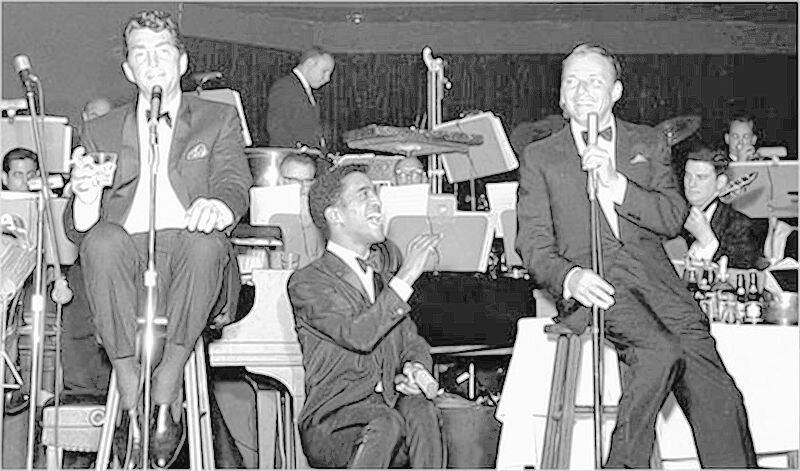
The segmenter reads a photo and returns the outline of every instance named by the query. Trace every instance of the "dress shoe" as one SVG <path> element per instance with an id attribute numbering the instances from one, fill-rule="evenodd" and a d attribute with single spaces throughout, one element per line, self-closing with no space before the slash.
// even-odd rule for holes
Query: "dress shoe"
<path id="1" fill-rule="evenodd" d="M 181 418 L 178 422 L 173 421 L 170 404 L 160 404 L 155 406 L 151 423 L 150 444 L 151 463 L 154 468 L 159 469 L 165 469 L 171 466 L 177 457 L 186 439 L 185 419 Z"/>
<path id="2" fill-rule="evenodd" d="M 139 468 L 141 460 L 142 448 L 141 430 L 139 424 L 138 415 L 136 411 L 128 410 L 123 410 L 120 423 L 114 431 L 113 442 L 113 451 L 119 462 L 123 464 L 123 469 Z"/>

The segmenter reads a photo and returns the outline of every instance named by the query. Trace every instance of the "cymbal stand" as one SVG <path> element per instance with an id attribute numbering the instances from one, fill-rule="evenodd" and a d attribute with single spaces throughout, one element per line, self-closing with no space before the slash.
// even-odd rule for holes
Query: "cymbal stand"
<path id="1" fill-rule="evenodd" d="M 429 130 L 435 130 L 442 122 L 442 109 L 441 104 L 444 93 L 444 89 L 450 89 L 452 86 L 451 82 L 444 76 L 444 61 L 440 58 L 434 58 L 430 47 L 426 46 L 422 52 L 423 59 L 428 69 L 427 76 L 427 126 Z M 441 158 L 438 154 L 430 154 L 428 161 L 428 170 L 432 194 L 442 194 L 442 189 L 444 171 Z"/>
<path id="2" fill-rule="evenodd" d="M 31 370 L 26 462 L 26 469 L 33 470 L 36 412 L 39 401 L 39 394 L 43 365 L 45 306 L 46 277 L 44 275 L 44 255 L 45 229 L 49 234 L 48 249 L 54 258 L 55 283 L 51 296 L 56 305 L 56 352 L 60 351 L 60 321 L 63 304 L 71 301 L 72 293 L 61 271 L 54 224 L 54 214 L 50 199 L 50 187 L 46 165 L 45 147 L 42 143 L 39 114 L 37 110 L 34 89 L 29 85 L 26 89 L 26 97 L 31 118 L 31 126 L 42 182 L 39 192 L 38 217 L 36 232 L 36 267 L 34 273 L 34 293 L 31 299 L 31 308 L 33 323 L 31 331 Z M 58 410 L 60 387 L 55 384 L 55 427 L 56 441 L 58 438 Z M 43 93 L 39 79 L 32 75 L 32 82 L 36 83 L 41 104 L 43 101 Z M 54 369 L 58 370 L 58 363 Z"/>
<path id="3" fill-rule="evenodd" d="M 142 467 L 146 470 L 149 465 L 149 452 L 150 430 L 148 421 L 150 416 L 152 379 L 151 374 L 155 352 L 155 317 L 157 305 L 157 282 L 158 276 L 155 266 L 155 242 L 156 182 L 158 159 L 158 116 L 153 116 L 149 123 L 149 142 L 150 146 L 149 163 L 149 178 L 148 245 L 148 261 L 147 268 L 144 274 L 144 282 L 146 293 L 143 339 L 141 354 L 144 359 L 140 368 L 140 387 L 143 383 L 143 415 L 141 423 L 143 431 L 142 456 Z"/>
<path id="4" fill-rule="evenodd" d="M 591 330 L 592 346 L 593 388 L 594 455 L 594 469 L 601 469 L 603 456 L 602 430 L 603 410 L 603 380 L 604 376 L 603 365 L 604 327 L 604 311 L 595 304 L 592 308 L 592 326 Z M 600 231 L 599 208 L 597 197 L 598 179 L 596 174 L 597 170 L 590 169 L 588 175 L 588 189 L 590 204 L 590 229 L 591 235 L 592 269 L 599 277 L 604 278 L 604 272 Z M 591 112 L 588 116 L 588 145 L 596 145 L 598 137 L 598 115 Z"/>

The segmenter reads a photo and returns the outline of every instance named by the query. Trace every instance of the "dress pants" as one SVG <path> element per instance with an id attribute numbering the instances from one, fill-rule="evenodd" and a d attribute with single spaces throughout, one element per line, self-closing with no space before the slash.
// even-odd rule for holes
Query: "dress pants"
<path id="1" fill-rule="evenodd" d="M 80 247 L 87 296 L 97 330 L 111 360 L 133 356 L 135 351 L 136 318 L 144 315 L 145 293 L 143 274 L 147 266 L 147 249 L 148 235 L 144 233 L 130 235 L 121 226 L 100 220 L 88 233 Z M 167 316 L 166 342 L 184 346 L 191 350 L 205 327 L 221 291 L 224 269 L 228 261 L 228 243 L 224 235 L 216 231 L 210 234 L 171 229 L 156 232 L 155 259 L 158 295 L 156 316 Z"/>
<path id="2" fill-rule="evenodd" d="M 303 448 L 310 465 L 316 468 L 385 468 L 394 467 L 429 468 L 444 468 L 443 445 L 438 412 L 434 404 L 421 395 L 399 397 L 395 408 L 388 407 L 380 394 L 376 393 L 365 400 L 344 407 L 324 418 L 317 424 L 301 424 L 301 435 Z"/>
<path id="3" fill-rule="evenodd" d="M 653 448 L 656 418 L 670 391 L 674 394 L 693 431 L 700 464 L 704 467 L 747 468 L 756 467 L 757 463 L 741 393 L 726 370 L 716 348 L 716 342 L 710 334 L 708 318 L 699 308 L 686 289 L 673 283 L 659 283 L 635 261 L 638 254 L 630 253 L 624 248 L 604 248 L 605 278 L 616 288 L 615 303 L 605 314 L 606 337 L 615 345 L 620 359 L 628 368 L 622 368 L 622 390 L 617 421 L 611 440 L 611 447 L 606 468 L 646 468 Z"/>

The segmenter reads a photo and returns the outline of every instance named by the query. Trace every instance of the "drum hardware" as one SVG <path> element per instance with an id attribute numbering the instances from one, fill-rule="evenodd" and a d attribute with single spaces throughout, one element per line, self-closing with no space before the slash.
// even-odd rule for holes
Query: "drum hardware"
<path id="1" fill-rule="evenodd" d="M 699 130 L 701 123 L 701 116 L 690 115 L 692 116 L 679 116 L 668 119 L 655 126 L 655 129 L 661 132 L 667 138 L 667 143 L 670 147 L 684 140 Z"/>

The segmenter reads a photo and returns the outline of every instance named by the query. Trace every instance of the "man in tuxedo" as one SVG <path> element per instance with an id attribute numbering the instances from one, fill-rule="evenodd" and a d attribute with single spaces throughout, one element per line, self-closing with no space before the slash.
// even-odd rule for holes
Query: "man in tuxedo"
<path id="1" fill-rule="evenodd" d="M 290 74 L 279 79 L 271 87 L 268 98 L 267 123 L 270 146 L 295 147 L 297 143 L 325 151 L 326 146 L 320 121 L 320 107 L 312 91 L 328 83 L 335 64 L 332 55 L 316 45 L 302 53 L 298 64 Z"/>
<path id="2" fill-rule="evenodd" d="M 763 258 L 762 251 L 766 234 L 758 228 L 755 222 L 729 205 L 715 199 L 719 192 L 725 188 L 729 180 L 725 173 L 729 160 L 724 154 L 714 152 L 707 148 L 701 148 L 688 153 L 685 165 L 684 182 L 684 193 L 690 205 L 690 212 L 685 222 L 683 235 L 689 247 L 689 256 L 696 259 L 716 261 L 723 255 L 727 256 L 731 267 L 748 269 L 755 267 L 758 261 Z"/>
<path id="3" fill-rule="evenodd" d="M 631 124 L 616 118 L 611 109 L 623 92 L 618 62 L 601 47 L 580 44 L 563 62 L 560 103 L 571 122 L 563 130 L 526 147 L 520 168 L 517 248 L 534 279 L 557 299 L 558 320 L 580 334 L 589 325 L 591 305 L 605 309 L 605 330 L 625 367 L 622 376 L 622 394 L 606 467 L 614 468 L 647 467 L 653 447 L 655 419 L 668 394 L 672 391 L 692 426 L 702 467 L 754 467 L 756 462 L 742 396 L 723 365 L 709 331 L 709 322 L 672 268 L 662 246 L 662 240 L 678 235 L 688 213 L 670 167 L 669 151 L 663 136 L 649 127 Z M 591 270 L 587 169 L 596 173 L 605 275 L 603 279 Z M 597 113 L 600 132 L 596 144 L 588 145 L 583 139 L 590 113 Z"/>
<path id="4" fill-rule="evenodd" d="M 167 467 L 184 434 L 181 417 L 183 367 L 223 293 L 223 277 L 233 250 L 226 235 L 248 207 L 248 189 L 253 181 L 245 158 L 241 126 L 236 110 L 231 106 L 205 101 L 190 93 L 181 94 L 180 77 L 187 69 L 188 57 L 176 23 L 170 15 L 154 10 L 138 13 L 125 24 L 123 73 L 138 89 L 137 102 L 115 109 L 101 117 L 86 122 L 81 146 L 73 152 L 72 180 L 74 196 L 64 217 L 69 237 L 79 245 L 87 296 L 100 338 L 116 372 L 123 414 L 122 430 L 129 428 L 132 445 L 137 451 L 142 443 L 139 426 L 150 422 L 153 465 Z M 136 351 L 137 319 L 145 315 L 144 273 L 147 267 L 150 200 L 150 156 L 152 137 L 157 133 L 156 143 L 155 266 L 157 274 L 157 315 L 168 318 L 162 351 L 155 351 L 157 364 L 152 374 L 152 411 L 138 411 L 141 366 Z M 118 161 L 97 165 L 86 152 L 97 150 L 115 153 Z M 154 87 L 163 89 L 162 114 L 152 108 Z"/>
<path id="5" fill-rule="evenodd" d="M 290 279 L 288 288 L 303 356 L 307 397 L 299 421 L 303 449 L 312 467 L 330 467 L 385 468 L 404 465 L 406 460 L 415 468 L 443 468 L 442 440 L 436 408 L 430 399 L 436 394 L 417 381 L 433 367 L 428 344 L 419 334 L 409 315 L 410 307 L 407 302 L 413 291 L 411 286 L 420 276 L 440 239 L 439 235 L 423 234 L 412 240 L 403 259 L 398 248 L 385 239 L 380 202 L 374 185 L 364 172 L 338 169 L 318 177 L 310 192 L 311 215 L 328 239 L 325 253 L 310 265 L 295 272 Z"/>

